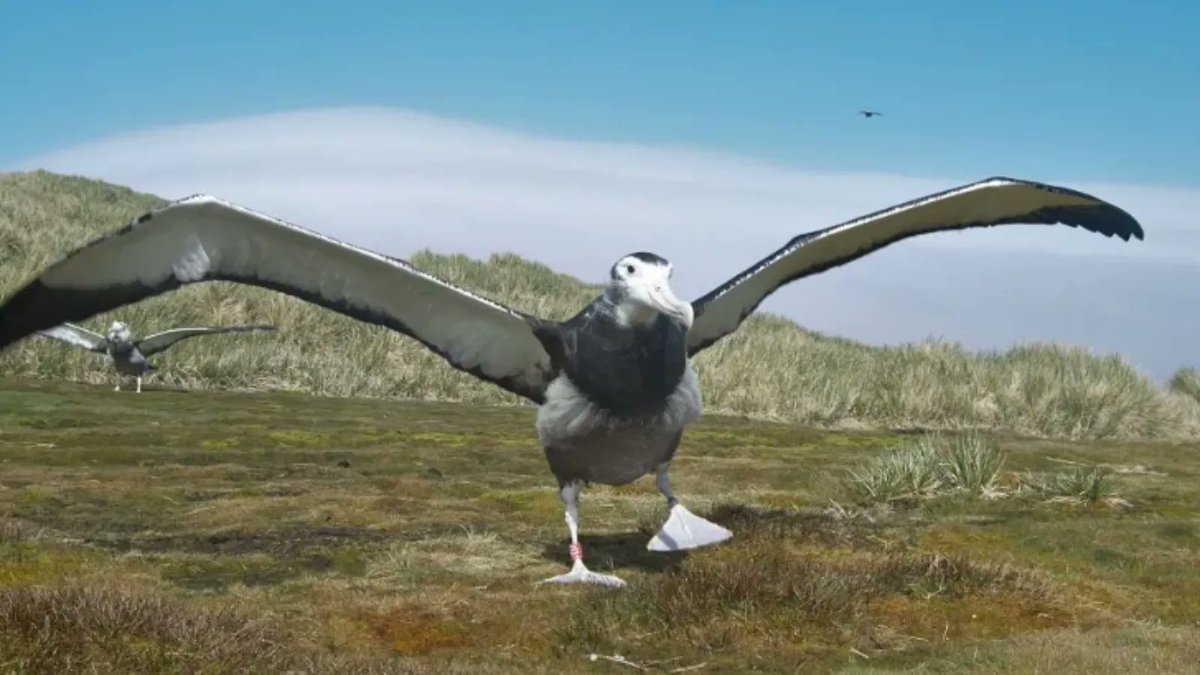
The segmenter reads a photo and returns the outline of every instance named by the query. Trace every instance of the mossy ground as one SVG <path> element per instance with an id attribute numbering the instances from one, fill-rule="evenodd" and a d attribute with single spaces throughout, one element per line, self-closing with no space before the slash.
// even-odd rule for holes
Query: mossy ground
<path id="1" fill-rule="evenodd" d="M 735 530 L 731 543 L 674 557 L 648 553 L 644 545 L 665 514 L 651 479 L 620 488 L 591 487 L 582 504 L 583 540 L 590 564 L 628 580 L 625 591 L 534 586 L 566 566 L 566 527 L 526 408 L 325 398 L 288 393 L 195 393 L 153 388 L 140 395 L 84 385 L 0 381 L 0 610 L 0 663 L 4 669 L 31 672 L 496 672 L 624 672 L 632 668 L 589 654 L 620 655 L 656 673 L 704 664 L 693 672 L 1116 672 L 1184 671 L 1200 658 L 1194 635 L 1200 615 L 1200 442 L 1064 442 L 992 437 L 1007 455 L 1005 473 L 1058 470 L 1064 461 L 1132 467 L 1113 479 L 1127 506 L 1069 504 L 1022 497 L 991 499 L 949 496 L 890 509 L 851 507 L 844 479 L 849 469 L 906 439 L 890 432 L 826 432 L 791 425 L 709 416 L 686 433 L 673 474 L 677 490 L 690 507 Z"/>

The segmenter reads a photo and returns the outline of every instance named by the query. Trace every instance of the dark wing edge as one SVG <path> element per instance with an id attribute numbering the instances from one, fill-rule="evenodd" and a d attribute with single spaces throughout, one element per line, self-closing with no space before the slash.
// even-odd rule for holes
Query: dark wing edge
<path id="1" fill-rule="evenodd" d="M 178 271 L 153 282 L 127 281 L 96 288 L 71 287 L 57 288 L 42 281 L 46 276 L 69 265 L 73 258 L 109 244 L 152 225 L 156 217 L 178 207 L 199 203 L 215 204 L 368 257 L 504 313 L 522 322 L 529 330 L 530 338 L 541 346 L 532 329 L 545 321 L 441 280 L 415 268 L 409 262 L 359 248 L 307 229 L 203 194 L 196 194 L 166 204 L 142 214 L 118 229 L 96 237 L 54 263 L 0 304 L 0 351 L 17 341 L 39 331 L 69 320 L 79 321 L 122 306 L 175 290 L 187 284 L 210 281 L 222 281 L 251 285 L 286 294 L 364 322 L 386 327 L 412 338 L 442 358 L 452 367 L 538 404 L 543 403 L 545 390 L 556 373 L 550 368 L 540 370 L 532 381 L 526 372 L 508 376 L 492 376 L 485 372 L 482 365 L 467 366 L 460 363 L 448 352 L 419 334 L 396 317 L 339 299 L 326 298 L 317 292 L 251 274 L 244 275 L 211 273 L 182 282 Z"/>
<path id="2" fill-rule="evenodd" d="M 1135 218 L 1124 210 L 1089 194 L 1068 188 L 1026 180 L 995 176 L 914 199 L 826 228 L 799 235 L 780 248 L 693 302 L 694 320 L 689 336 L 688 355 L 693 356 L 732 332 L 772 293 L 790 282 L 840 266 L 893 243 L 922 234 L 1010 224 L 1059 224 L 1082 228 L 1110 237 L 1115 235 L 1124 241 L 1134 238 L 1144 240 L 1144 231 Z M 834 233 L 863 225 L 923 205 L 992 184 L 998 187 L 1010 185 L 1031 187 L 1051 193 L 1067 195 L 1094 202 L 1088 205 L 1047 207 L 1015 216 L 982 221 L 957 223 L 939 227 L 912 230 L 823 262 L 796 270 L 761 290 L 755 299 L 741 310 L 736 323 L 727 329 L 704 334 L 695 330 L 708 309 L 721 298 L 801 247 Z"/>

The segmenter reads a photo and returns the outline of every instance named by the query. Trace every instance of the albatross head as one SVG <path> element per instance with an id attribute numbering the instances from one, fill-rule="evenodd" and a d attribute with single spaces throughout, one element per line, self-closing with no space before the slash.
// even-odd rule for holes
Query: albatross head
<path id="1" fill-rule="evenodd" d="M 110 341 L 117 342 L 126 342 L 130 341 L 132 334 L 125 323 L 118 321 L 114 321 L 109 328 L 107 337 Z"/>
<path id="2" fill-rule="evenodd" d="M 670 261 L 651 253 L 637 252 L 625 256 L 615 263 L 610 272 L 610 281 L 605 295 L 616 306 L 618 319 L 625 325 L 647 325 L 653 322 L 659 314 L 665 314 L 679 321 L 686 327 L 690 327 L 694 317 L 691 303 L 680 300 L 671 290 L 669 282 L 673 271 Z"/>

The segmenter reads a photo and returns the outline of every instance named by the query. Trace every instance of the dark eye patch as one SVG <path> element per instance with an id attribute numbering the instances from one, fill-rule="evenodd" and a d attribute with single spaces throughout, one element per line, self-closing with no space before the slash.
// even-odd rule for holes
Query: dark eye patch
<path id="1" fill-rule="evenodd" d="M 634 266 L 630 265 L 626 265 L 626 270 L 628 274 L 632 274 L 636 271 L 635 270 Z"/>

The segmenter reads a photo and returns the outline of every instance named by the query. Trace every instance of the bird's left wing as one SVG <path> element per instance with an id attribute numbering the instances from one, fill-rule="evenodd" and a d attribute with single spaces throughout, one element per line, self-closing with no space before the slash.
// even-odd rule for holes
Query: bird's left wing
<path id="1" fill-rule="evenodd" d="M 282 292 L 360 320 L 389 327 L 414 338 L 458 369 L 539 403 L 553 375 L 550 359 L 534 331 L 540 320 L 459 288 L 416 269 L 404 261 L 386 257 L 206 195 L 197 195 L 169 204 L 73 252 L 50 267 L 0 305 L 0 349 L 34 332 L 70 320 L 77 320 L 170 291 L 187 284 L 218 280 L 254 285 Z"/>
<path id="2" fill-rule="evenodd" d="M 78 326 L 68 323 L 64 323 L 47 329 L 36 331 L 40 336 L 56 339 L 94 352 L 105 353 L 108 347 L 107 341 L 104 336 Z"/>
<path id="3" fill-rule="evenodd" d="M 207 327 L 181 328 L 173 329 L 146 336 L 136 342 L 136 346 L 146 356 L 161 352 L 180 341 L 194 336 L 242 332 L 271 331 L 275 330 L 274 326 L 265 325 L 261 326 Z"/>
<path id="4" fill-rule="evenodd" d="M 1018 223 L 1039 224 L 1066 224 L 1110 236 L 1143 238 L 1143 230 L 1133 217 L 1121 209 L 1088 194 L 1044 184 L 1001 177 L 996 177 L 937 193 L 824 229 L 797 236 L 777 251 L 692 303 L 695 317 L 689 332 L 689 355 L 695 354 L 733 331 L 767 296 L 786 283 L 847 263 L 902 239 L 931 232 Z"/>

